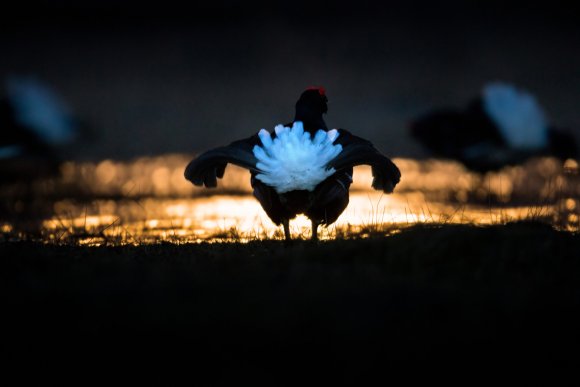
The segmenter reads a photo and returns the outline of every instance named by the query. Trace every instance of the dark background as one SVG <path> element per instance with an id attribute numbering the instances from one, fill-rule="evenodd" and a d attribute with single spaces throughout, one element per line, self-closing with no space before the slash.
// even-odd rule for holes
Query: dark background
<path id="1" fill-rule="evenodd" d="M 421 157 L 424 151 L 409 138 L 405 128 L 410 119 L 435 107 L 464 105 L 490 80 L 510 81 L 534 93 L 545 108 L 554 126 L 572 128 L 580 142 L 580 16 L 570 2 L 443 1 L 436 4 L 414 1 L 377 4 L 369 1 L 337 2 L 288 1 L 283 3 L 251 1 L 218 1 L 183 4 L 174 0 L 154 2 L 130 1 L 52 1 L 32 0 L 7 9 L 0 24 L 0 75 L 33 75 L 57 89 L 78 115 L 93 127 L 92 136 L 69 151 L 68 156 L 79 159 L 126 158 L 170 152 L 193 152 L 226 143 L 292 119 L 295 100 L 308 85 L 325 85 L 330 100 L 328 126 L 343 127 L 370 139 L 390 156 Z"/>

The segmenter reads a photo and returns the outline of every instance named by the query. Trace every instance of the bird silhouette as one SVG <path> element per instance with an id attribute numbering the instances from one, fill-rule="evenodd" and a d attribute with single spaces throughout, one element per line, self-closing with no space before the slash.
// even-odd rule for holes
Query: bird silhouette
<path id="1" fill-rule="evenodd" d="M 391 193 L 400 180 L 400 171 L 392 161 L 377 150 L 370 142 L 342 129 L 329 130 L 323 118 L 328 109 L 326 91 L 321 87 L 310 87 L 302 93 L 295 106 L 295 118 L 291 123 L 276 126 L 273 131 L 262 130 L 248 138 L 205 152 L 190 162 L 185 170 L 185 178 L 197 186 L 216 187 L 218 178 L 223 178 L 228 162 L 247 169 L 251 172 L 251 183 L 253 193 L 270 219 L 278 226 L 282 225 L 286 240 L 291 240 L 289 221 L 299 214 L 305 214 L 312 222 L 312 240 L 317 240 L 318 225 L 327 226 L 335 222 L 349 203 L 349 189 L 352 182 L 353 167 L 359 165 L 371 165 L 374 189 Z"/>
<path id="2" fill-rule="evenodd" d="M 564 159 L 577 157 L 577 148 L 574 137 L 567 131 L 550 125 L 545 112 L 533 95 L 510 84 L 495 82 L 485 86 L 480 95 L 475 98 L 463 109 L 450 108 L 435 110 L 424 115 L 411 122 L 410 129 L 411 135 L 435 156 L 458 160 L 471 170 L 482 172 L 499 169 L 507 165 L 518 164 L 531 157 L 550 156 Z"/>
<path id="3" fill-rule="evenodd" d="M 58 173 L 61 160 L 58 153 L 58 148 L 71 143 L 75 140 L 78 134 L 79 124 L 62 98 L 47 85 L 31 77 L 21 77 L 11 76 L 5 80 L 5 95 L 0 101 L 0 124 L 2 131 L 0 138 L 0 183 L 8 183 L 16 181 L 29 181 L 39 177 L 50 176 Z"/>

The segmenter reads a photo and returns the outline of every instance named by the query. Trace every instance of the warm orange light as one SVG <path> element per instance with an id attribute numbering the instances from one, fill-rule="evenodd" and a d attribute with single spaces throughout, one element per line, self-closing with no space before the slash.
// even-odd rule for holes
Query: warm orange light
<path id="1" fill-rule="evenodd" d="M 191 156 L 167 155 L 153 158 L 141 158 L 128 163 L 105 160 L 98 163 L 63 163 L 61 179 L 50 182 L 50 196 L 59 198 L 49 204 L 53 211 L 43 222 L 43 230 L 46 240 L 57 242 L 73 236 L 76 243 L 90 245 L 109 243 L 135 243 L 217 241 L 241 241 L 283 237 L 280 228 L 273 224 L 251 194 L 248 171 L 230 165 L 216 190 L 194 187 L 183 178 L 183 171 Z M 542 219 L 551 221 L 563 229 L 578 230 L 578 198 L 580 194 L 580 180 L 577 161 L 569 159 L 564 164 L 554 159 L 535 159 L 525 164 L 482 175 L 470 172 L 458 163 L 436 160 L 421 161 L 405 159 L 394 159 L 402 172 L 402 179 L 393 196 L 371 190 L 372 175 L 369 167 L 355 167 L 349 206 L 333 225 L 320 231 L 321 239 L 347 236 L 355 232 L 377 231 L 391 233 L 398 228 L 419 223 L 451 223 L 498 224 L 521 219 Z M 310 221 L 301 215 L 290 223 L 293 236 L 308 238 L 310 234 Z M 18 203 L 19 190 L 2 191 L 3 198 L 12 198 Z M 5 222 L 0 225 L 2 233 L 12 233 L 15 228 L 13 224 Z"/>

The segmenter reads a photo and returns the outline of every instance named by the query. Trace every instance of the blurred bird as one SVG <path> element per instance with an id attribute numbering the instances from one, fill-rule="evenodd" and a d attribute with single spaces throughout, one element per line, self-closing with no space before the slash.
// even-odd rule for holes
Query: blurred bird
<path id="1" fill-rule="evenodd" d="M 400 171 L 392 161 L 380 153 L 370 142 L 342 129 L 329 130 L 323 118 L 328 109 L 325 91 L 323 87 L 310 87 L 302 93 L 295 106 L 296 112 L 293 122 L 275 127 L 274 131 L 269 132 L 263 129 L 253 136 L 204 153 L 190 162 L 185 171 L 185 178 L 197 186 L 217 187 L 217 178 L 222 178 L 227 164 L 231 163 L 248 169 L 251 173 L 251 183 L 254 195 L 272 221 L 278 225 L 283 225 L 286 240 L 290 240 L 289 221 L 299 214 L 305 214 L 312 222 L 312 240 L 316 240 L 318 226 L 333 224 L 349 203 L 349 188 L 352 182 L 353 166 L 366 164 L 372 166 L 373 180 L 372 187 L 390 194 L 400 179 Z"/>
<path id="2" fill-rule="evenodd" d="M 8 182 L 29 180 L 37 177 L 56 174 L 60 163 L 56 148 L 72 142 L 77 134 L 78 123 L 72 115 L 68 107 L 60 97 L 46 85 L 32 78 L 11 77 L 6 80 L 6 90 L 5 97 L 0 100 L 0 126 L 2 130 L 0 137 L 0 182 Z"/>
<path id="3" fill-rule="evenodd" d="M 562 159 L 577 157 L 577 147 L 573 136 L 566 131 L 549 126 L 546 114 L 534 96 L 525 91 L 504 83 L 491 83 L 484 87 L 482 94 L 473 100 L 464 110 L 450 109 L 442 109 L 427 114 L 413 121 L 410 126 L 411 135 L 436 156 L 459 160 L 469 169 L 479 172 L 485 172 L 498 169 L 506 165 L 518 164 L 533 156 L 552 156 Z"/>

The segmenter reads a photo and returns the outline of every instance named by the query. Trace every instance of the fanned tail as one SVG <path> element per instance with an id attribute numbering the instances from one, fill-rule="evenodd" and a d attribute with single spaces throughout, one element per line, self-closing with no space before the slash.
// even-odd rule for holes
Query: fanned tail
<path id="1" fill-rule="evenodd" d="M 343 146 L 332 144 L 338 136 L 337 130 L 331 131 L 319 130 L 315 133 L 305 132 L 302 121 L 295 121 L 291 128 L 281 125 L 275 126 L 275 137 L 265 130 L 261 130 L 258 134 L 262 145 L 255 145 L 252 151 L 259 161 L 257 165 L 261 172 L 255 177 L 262 182 L 272 187 L 279 193 L 283 193 L 296 190 L 302 190 L 313 191 L 317 185 L 333 174 L 335 170 L 324 166 L 341 152 Z"/>

